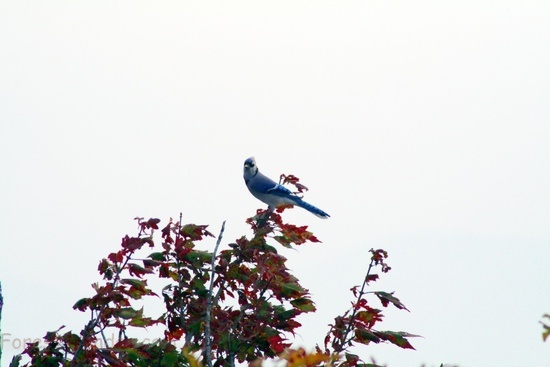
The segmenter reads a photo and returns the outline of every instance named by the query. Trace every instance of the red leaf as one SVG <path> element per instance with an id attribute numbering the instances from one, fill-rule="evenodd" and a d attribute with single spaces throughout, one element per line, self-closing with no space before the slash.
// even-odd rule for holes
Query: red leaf
<path id="1" fill-rule="evenodd" d="M 367 283 L 373 281 L 375 281 L 380 277 L 376 274 L 371 274 L 366 277 L 366 281 Z"/>
<path id="2" fill-rule="evenodd" d="M 146 274 L 154 273 L 153 272 L 153 271 L 149 269 L 144 268 L 139 265 L 133 263 L 128 265 L 129 274 L 132 276 L 134 275 L 138 277 L 140 277 Z"/>
<path id="3" fill-rule="evenodd" d="M 126 249 L 130 251 L 134 251 L 141 248 L 142 247 L 144 242 L 141 238 L 125 236 L 122 241 L 122 242 L 121 246 Z"/>
<path id="4" fill-rule="evenodd" d="M 116 253 L 112 253 L 108 255 L 108 258 L 111 262 L 116 263 L 120 263 L 123 261 L 124 255 L 122 250 Z"/>
<path id="5" fill-rule="evenodd" d="M 180 340 L 184 333 L 183 329 L 178 328 L 170 332 L 166 331 L 165 330 L 165 334 L 168 340 L 171 341 L 176 340 Z"/>
<path id="6" fill-rule="evenodd" d="M 299 178 L 291 174 L 292 175 L 287 175 L 281 174 L 280 176 L 280 180 L 281 184 L 290 184 L 295 186 L 298 191 L 298 193 L 303 193 L 304 191 L 308 191 L 308 188 L 304 185 L 299 183 Z"/>
<path id="7" fill-rule="evenodd" d="M 171 221 L 161 230 L 162 236 L 163 239 L 164 237 L 166 241 L 170 243 L 172 242 L 171 235 L 172 222 Z"/>
<path id="8" fill-rule="evenodd" d="M 154 229 L 158 229 L 158 223 L 160 223 L 160 219 L 156 218 L 150 218 L 146 223 L 146 225 L 150 228 Z"/>
<path id="9" fill-rule="evenodd" d="M 278 335 L 274 335 L 274 336 L 268 338 L 268 341 L 272 350 L 273 350 L 277 353 L 282 353 L 285 349 L 291 345 L 290 343 L 284 343 L 283 340 L 285 340 Z"/>
<path id="10" fill-rule="evenodd" d="M 125 339 L 121 340 L 114 345 L 113 348 L 114 349 L 122 349 L 133 348 L 135 347 L 137 343 L 137 339 L 131 338 L 127 338 L 129 339 Z"/>
<path id="11" fill-rule="evenodd" d="M 380 310 L 369 308 L 369 310 L 365 311 L 364 310 L 357 312 L 356 317 L 357 320 L 360 321 L 369 329 L 373 327 L 375 323 L 382 320 L 383 316 Z"/>
<path id="12" fill-rule="evenodd" d="M 108 269 L 109 269 L 110 265 L 110 263 L 106 260 L 108 259 L 102 259 L 99 265 L 98 266 L 98 270 L 101 275 L 105 274 Z"/>

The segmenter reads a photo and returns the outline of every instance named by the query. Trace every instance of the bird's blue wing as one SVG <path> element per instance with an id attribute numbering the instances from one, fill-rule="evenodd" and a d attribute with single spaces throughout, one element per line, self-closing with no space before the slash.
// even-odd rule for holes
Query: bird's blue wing
<path id="1" fill-rule="evenodd" d="M 274 195 L 287 197 L 288 196 L 295 196 L 295 194 L 287 188 L 279 184 L 277 184 L 269 189 L 265 192 Z"/>
<path id="2" fill-rule="evenodd" d="M 259 193 L 264 194 L 273 195 L 281 197 L 296 196 L 289 189 L 275 182 L 269 178 L 265 176 L 260 173 L 257 175 L 249 187 L 253 190 Z"/>

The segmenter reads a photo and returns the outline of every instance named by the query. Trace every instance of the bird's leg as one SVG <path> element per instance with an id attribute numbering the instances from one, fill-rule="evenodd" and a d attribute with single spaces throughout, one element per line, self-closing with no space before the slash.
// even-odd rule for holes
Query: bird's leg
<path id="1" fill-rule="evenodd" d="M 264 226 L 270 217 L 274 210 L 270 205 L 267 210 L 259 217 L 257 223 L 257 227 L 260 228 Z"/>

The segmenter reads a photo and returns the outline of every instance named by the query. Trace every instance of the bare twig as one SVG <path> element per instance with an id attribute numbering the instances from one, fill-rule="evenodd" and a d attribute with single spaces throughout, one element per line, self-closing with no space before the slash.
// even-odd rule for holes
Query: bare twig
<path id="1" fill-rule="evenodd" d="M 105 328 L 106 327 L 102 327 L 100 331 L 100 333 L 101 335 L 106 348 L 109 348 L 109 344 L 108 343 L 104 332 Z"/>
<path id="2" fill-rule="evenodd" d="M 211 269 L 209 290 L 207 296 L 207 304 L 205 320 L 205 343 L 206 341 L 205 352 L 206 364 L 208 367 L 212 367 L 211 348 L 211 332 L 210 325 L 212 302 L 212 296 L 214 284 L 215 266 L 215 262 L 218 249 L 222 239 L 225 228 L 226 221 L 223 221 L 221 229 L 214 250 L 212 254 L 211 265 Z"/>
<path id="3" fill-rule="evenodd" d="M 174 252 L 174 255 L 177 269 L 178 283 L 177 289 L 174 292 L 174 304 L 176 301 L 175 296 L 178 295 L 177 300 L 179 311 L 179 319 L 180 327 L 184 328 L 185 332 L 185 347 L 187 347 L 191 340 L 193 334 L 190 334 L 185 326 L 185 313 L 184 311 L 186 307 L 184 303 L 183 288 L 184 290 L 184 279 L 181 272 L 181 268 L 182 264 L 179 256 L 177 252 Z M 182 226 L 181 223 L 182 218 L 182 214 L 180 211 L 180 219 L 178 223 L 176 234 L 176 243 L 179 243 L 180 234 Z"/>

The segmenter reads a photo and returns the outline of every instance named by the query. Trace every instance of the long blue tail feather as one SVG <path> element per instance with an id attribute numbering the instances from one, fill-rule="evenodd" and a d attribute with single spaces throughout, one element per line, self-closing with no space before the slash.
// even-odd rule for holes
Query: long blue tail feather
<path id="1" fill-rule="evenodd" d="M 296 205 L 310 212 L 318 217 L 323 219 L 327 219 L 330 215 L 322 210 L 300 199 L 296 201 Z"/>

